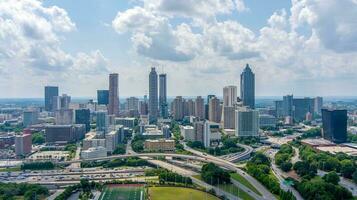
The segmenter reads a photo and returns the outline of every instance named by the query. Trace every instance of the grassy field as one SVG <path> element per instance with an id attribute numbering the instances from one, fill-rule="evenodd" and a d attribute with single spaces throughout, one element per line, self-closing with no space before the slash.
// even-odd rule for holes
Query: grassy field
<path id="1" fill-rule="evenodd" d="M 239 182 L 257 194 L 261 196 L 261 194 L 251 183 L 247 181 L 244 177 L 237 173 L 231 173 L 230 176 L 231 174 L 231 178 Z"/>
<path id="2" fill-rule="evenodd" d="M 242 199 L 247 200 L 254 200 L 254 198 L 252 197 L 247 193 L 241 189 L 236 186 L 232 184 L 222 184 L 218 185 L 219 188 L 226 192 L 233 194 L 235 196 L 237 196 Z"/>
<path id="3" fill-rule="evenodd" d="M 117 186 L 112 186 L 106 187 L 101 196 L 99 199 L 100 200 L 145 200 L 145 189 L 143 185 L 119 185 Z"/>
<path id="4" fill-rule="evenodd" d="M 188 188 L 174 187 L 150 187 L 149 190 L 149 195 L 151 198 L 151 200 L 169 200 L 173 199 L 182 200 L 210 200 L 219 200 L 218 198 L 210 194 L 197 190 Z"/>

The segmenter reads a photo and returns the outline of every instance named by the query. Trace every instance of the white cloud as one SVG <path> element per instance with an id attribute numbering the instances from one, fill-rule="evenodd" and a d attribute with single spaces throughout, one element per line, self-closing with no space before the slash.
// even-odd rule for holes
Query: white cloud
<path id="1" fill-rule="evenodd" d="M 198 35 L 193 33 L 188 25 L 183 23 L 175 28 L 171 25 L 166 17 L 154 15 L 155 14 L 140 7 L 135 7 L 135 8 L 126 10 L 125 12 L 119 12 L 112 23 L 113 28 L 119 33 L 131 32 L 132 34 L 131 40 L 137 53 L 150 58 L 159 60 L 180 61 L 187 61 L 193 59 L 197 54 L 199 50 L 198 45 L 199 40 Z"/>
<path id="2" fill-rule="evenodd" d="M 213 17 L 218 14 L 228 14 L 232 12 L 235 8 L 235 3 L 231 0 L 186 0 L 182 1 L 172 0 L 143 0 L 144 4 L 144 7 L 148 10 L 155 12 L 159 12 L 169 16 L 176 16 L 193 18 L 206 18 Z M 237 9 L 242 10 L 240 9 L 245 9 L 244 3 L 239 0 L 237 0 Z"/>
<path id="3" fill-rule="evenodd" d="M 291 19 L 292 26 L 295 30 L 307 24 L 311 29 L 315 31 L 324 46 L 325 47 L 339 53 L 357 51 L 357 17 L 355 17 L 357 10 L 357 5 L 356 1 L 350 0 L 336 1 L 338 0 L 293 0 L 291 10 L 292 14 Z"/>

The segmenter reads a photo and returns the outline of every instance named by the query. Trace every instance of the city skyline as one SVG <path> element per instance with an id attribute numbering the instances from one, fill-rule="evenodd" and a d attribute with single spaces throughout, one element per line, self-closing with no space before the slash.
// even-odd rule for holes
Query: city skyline
<path id="1" fill-rule="evenodd" d="M 0 50 L 0 88 L 6 94 L 0 94 L 0 98 L 41 97 L 43 85 L 59 85 L 67 93 L 76 96 L 95 96 L 95 91 L 102 88 L 107 88 L 106 74 L 113 73 L 123 74 L 119 88 L 123 96 L 141 96 L 148 91 L 146 85 L 148 81 L 147 74 L 152 66 L 158 66 L 158 73 L 176 74 L 167 81 L 177 84 L 168 84 L 168 96 L 186 95 L 191 96 L 204 95 L 212 93 L 219 94 L 222 88 L 227 85 L 240 86 L 238 77 L 245 64 L 249 63 L 257 77 L 256 84 L 256 96 L 282 96 L 293 92 L 297 96 L 354 96 L 352 92 L 357 90 L 356 69 L 357 39 L 356 18 L 350 17 L 350 13 L 356 13 L 356 1 L 333 1 L 323 2 L 318 0 L 302 1 L 289 1 L 277 0 L 262 9 L 258 1 L 230 0 L 219 2 L 214 0 L 204 1 L 191 1 L 183 5 L 177 2 L 165 1 L 109 1 L 103 2 L 98 6 L 93 0 L 72 2 L 68 0 L 58 1 L 46 1 L 29 0 L 23 1 L 5 0 L 0 3 L 1 32 L 6 33 L 0 36 L 1 45 Z M 323 11 L 327 9 L 336 17 L 329 24 L 330 15 Z M 171 7 L 181 8 L 176 12 L 169 9 Z M 150 25 L 140 22 L 151 21 Z M 12 6 L 6 6 L 12 2 Z"/>

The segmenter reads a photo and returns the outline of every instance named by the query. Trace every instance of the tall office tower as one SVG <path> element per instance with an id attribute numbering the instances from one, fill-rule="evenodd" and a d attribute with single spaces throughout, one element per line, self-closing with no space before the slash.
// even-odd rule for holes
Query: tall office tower
<path id="1" fill-rule="evenodd" d="M 158 112 L 158 76 L 156 72 L 154 67 L 152 67 L 149 76 L 149 103 L 148 107 L 149 113 L 149 122 L 151 123 L 155 123 L 157 122 Z"/>
<path id="2" fill-rule="evenodd" d="M 21 156 L 23 156 L 27 154 L 31 153 L 32 147 L 32 141 L 31 134 L 25 134 L 21 135 L 16 135 L 15 140 L 15 151 L 16 155 Z"/>
<path id="3" fill-rule="evenodd" d="M 235 86 L 227 86 L 223 88 L 223 106 L 234 106 L 236 104 L 237 100 L 237 87 Z"/>
<path id="4" fill-rule="evenodd" d="M 109 121 L 107 113 L 103 111 L 100 111 L 96 112 L 96 131 L 101 132 L 105 133 L 104 134 L 108 131 Z"/>
<path id="5" fill-rule="evenodd" d="M 211 145 L 211 141 L 216 141 L 221 139 L 221 137 L 220 128 L 221 128 L 219 123 L 212 122 L 208 121 L 205 121 L 204 124 L 203 142 L 203 143 L 205 147 L 209 147 Z"/>
<path id="6" fill-rule="evenodd" d="M 240 137 L 251 136 L 259 136 L 259 112 L 255 110 L 250 109 L 246 107 L 244 107 L 235 111 L 236 118 L 235 121 L 236 136 Z"/>
<path id="7" fill-rule="evenodd" d="M 224 130 L 225 129 L 235 129 L 235 107 L 233 106 L 224 106 L 222 110 L 223 110 L 222 118 L 223 122 L 222 122 Z"/>
<path id="8" fill-rule="evenodd" d="M 322 134 L 323 138 L 336 143 L 342 143 L 346 142 L 347 138 L 347 110 L 336 110 L 322 109 L 322 114 L 323 130 Z"/>
<path id="9" fill-rule="evenodd" d="M 314 99 L 310 98 L 296 98 L 294 99 L 293 100 L 293 105 L 294 109 L 293 116 L 294 121 L 299 122 L 301 122 L 305 120 L 307 112 L 308 113 L 313 113 L 314 111 Z"/>
<path id="10" fill-rule="evenodd" d="M 160 74 L 159 77 L 159 97 L 160 117 L 165 118 L 163 119 L 168 118 L 168 112 L 167 95 L 167 78 L 166 74 Z"/>
<path id="11" fill-rule="evenodd" d="M 108 110 L 108 114 L 111 115 L 119 116 L 119 94 L 118 83 L 119 75 L 116 73 L 114 73 L 109 75 L 109 101 Z"/>
<path id="12" fill-rule="evenodd" d="M 38 123 L 38 116 L 39 114 L 37 110 L 27 110 L 29 111 L 24 111 L 23 114 L 23 126 L 26 127 L 33 125 L 37 123 Z"/>
<path id="13" fill-rule="evenodd" d="M 138 111 L 139 107 L 139 99 L 135 97 L 130 97 L 126 99 L 125 109 L 128 111 Z"/>
<path id="14" fill-rule="evenodd" d="M 293 95 L 287 95 L 283 97 L 282 107 L 283 111 L 283 116 L 286 117 L 288 116 L 293 117 Z"/>
<path id="15" fill-rule="evenodd" d="M 204 126 L 205 122 L 203 121 L 198 121 L 193 123 L 194 127 L 195 137 L 195 141 L 199 141 L 203 143 L 204 141 Z"/>
<path id="16" fill-rule="evenodd" d="M 185 106 L 186 114 L 184 115 L 189 116 L 194 116 L 195 114 L 195 102 L 191 99 L 187 99 L 189 100 L 185 101 Z"/>
<path id="17" fill-rule="evenodd" d="M 60 98 L 61 109 L 69 109 L 69 106 L 71 101 L 71 97 L 66 94 L 62 94 L 62 96 Z"/>
<path id="18" fill-rule="evenodd" d="M 56 86 L 45 86 L 45 110 L 48 111 L 54 111 L 52 110 L 53 106 L 53 97 L 58 96 L 58 87 Z"/>
<path id="19" fill-rule="evenodd" d="M 108 105 L 109 103 L 109 90 L 97 90 L 97 101 L 99 105 Z"/>
<path id="20" fill-rule="evenodd" d="M 214 97 L 212 97 L 209 101 L 209 120 L 213 122 L 219 123 L 220 121 L 220 115 L 221 117 L 220 110 L 221 112 L 220 107 L 220 100 L 218 98 Z"/>
<path id="21" fill-rule="evenodd" d="M 240 84 L 241 90 L 241 97 L 244 106 L 247 106 L 254 110 L 255 106 L 255 76 L 248 64 L 247 64 L 244 70 L 241 75 L 241 80 Z"/>
<path id="22" fill-rule="evenodd" d="M 200 96 L 198 96 L 195 101 L 195 116 L 201 120 L 205 119 L 205 108 L 204 99 Z"/>
<path id="23" fill-rule="evenodd" d="M 184 98 L 183 100 L 182 96 L 177 96 L 172 102 L 171 108 L 172 114 L 173 119 L 176 120 L 181 121 L 184 117 Z"/>
<path id="24" fill-rule="evenodd" d="M 234 111 L 231 113 L 225 113 L 225 111 L 229 111 L 228 112 L 232 110 L 236 104 L 237 100 L 237 87 L 235 86 L 227 86 L 223 88 L 223 102 L 221 120 L 222 123 L 224 128 L 233 127 L 234 127 L 231 122 L 228 122 L 228 124 L 225 124 L 225 117 L 235 116 L 234 115 Z M 227 119 L 228 121 L 233 119 L 227 118 Z M 226 107 L 230 107 L 228 108 L 226 110 Z M 234 122 L 234 119 L 233 120 Z"/>
<path id="25" fill-rule="evenodd" d="M 320 115 L 321 114 L 321 110 L 323 106 L 323 97 L 315 97 L 314 102 L 314 111 L 315 113 Z"/>
<path id="26" fill-rule="evenodd" d="M 207 97 L 207 101 L 205 105 L 205 119 L 209 120 L 209 102 L 211 98 L 215 97 L 215 95 L 208 95 Z"/>
<path id="27" fill-rule="evenodd" d="M 274 102 L 275 104 L 275 116 L 276 118 L 280 118 L 284 117 L 283 106 L 283 102 L 282 100 L 278 100 Z"/>
<path id="28" fill-rule="evenodd" d="M 56 125 L 69 125 L 73 124 L 73 110 L 71 109 L 60 109 L 55 112 L 55 117 Z"/>
<path id="29" fill-rule="evenodd" d="M 87 132 L 91 131 L 90 130 L 90 110 L 88 109 L 77 109 L 79 110 L 75 110 L 75 123 L 78 124 L 84 124 L 85 126 L 86 133 Z"/>

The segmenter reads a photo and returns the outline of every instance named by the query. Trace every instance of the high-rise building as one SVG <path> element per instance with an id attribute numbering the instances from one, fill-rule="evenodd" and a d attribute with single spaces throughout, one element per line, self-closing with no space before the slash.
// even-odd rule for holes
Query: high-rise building
<path id="1" fill-rule="evenodd" d="M 211 122 L 209 121 L 205 121 L 204 125 L 203 142 L 204 146 L 207 147 L 211 146 L 211 142 L 214 141 L 219 141 L 221 138 L 220 128 L 220 124 L 218 123 Z"/>
<path id="2" fill-rule="evenodd" d="M 194 127 L 195 135 L 195 140 L 198 141 L 202 142 L 203 144 L 204 140 L 204 134 L 205 122 L 203 121 L 198 121 L 193 123 Z"/>
<path id="3" fill-rule="evenodd" d="M 210 97 L 209 104 L 209 120 L 213 122 L 219 123 L 221 119 L 221 113 L 220 104 L 220 100 L 218 98 L 214 97 L 212 97 L 211 99 Z"/>
<path id="4" fill-rule="evenodd" d="M 90 130 L 90 110 L 88 109 L 77 109 L 79 110 L 75 110 L 75 123 L 78 124 L 84 124 L 85 126 L 86 132 L 89 132 Z"/>
<path id="5" fill-rule="evenodd" d="M 23 116 L 23 125 L 24 127 L 28 127 L 37 123 L 38 123 L 38 113 L 39 115 L 38 111 L 34 110 L 27 110 L 29 111 L 24 111 Z"/>
<path id="6" fill-rule="evenodd" d="M 237 87 L 235 86 L 227 86 L 223 88 L 223 106 L 234 106 L 236 104 L 237 100 Z"/>
<path id="7" fill-rule="evenodd" d="M 195 112 L 195 102 L 191 99 L 187 99 L 189 100 L 184 101 L 184 116 L 194 116 Z"/>
<path id="8" fill-rule="evenodd" d="M 336 110 L 322 109 L 322 114 L 323 130 L 322 134 L 323 138 L 336 143 L 342 143 L 346 142 L 347 138 L 347 110 Z"/>
<path id="9" fill-rule="evenodd" d="M 149 106 L 148 104 L 149 110 L 149 122 L 151 123 L 155 123 L 157 122 L 158 114 L 158 77 L 157 72 L 156 72 L 154 67 L 152 67 L 149 76 Z"/>
<path id="10" fill-rule="evenodd" d="M 139 99 L 135 97 L 130 97 L 126 99 L 125 109 L 128 111 L 135 111 L 137 112 L 139 108 Z"/>
<path id="11" fill-rule="evenodd" d="M 58 87 L 56 86 L 45 86 L 45 110 L 48 111 L 54 111 L 52 110 L 53 106 L 53 98 L 54 96 L 58 96 Z"/>
<path id="12" fill-rule="evenodd" d="M 159 101 L 160 113 L 160 117 L 164 118 L 164 119 L 168 117 L 168 111 L 167 94 L 167 75 L 165 74 L 160 74 L 159 77 Z"/>
<path id="13" fill-rule="evenodd" d="M 77 124 L 79 125 L 47 125 L 45 128 L 46 141 L 47 143 L 66 142 L 73 142 L 81 138 L 83 138 L 85 130 L 84 125 L 83 125 Z"/>
<path id="14" fill-rule="evenodd" d="M 205 108 L 204 99 L 200 96 L 198 96 L 195 101 L 195 116 L 201 120 L 205 119 Z"/>
<path id="15" fill-rule="evenodd" d="M 31 134 L 24 134 L 22 135 L 16 135 L 15 138 L 15 152 L 17 156 L 23 156 L 28 154 L 31 153 L 32 147 L 32 139 Z"/>
<path id="16" fill-rule="evenodd" d="M 226 129 L 235 129 L 235 107 L 233 106 L 224 106 L 222 110 L 223 110 L 223 115 L 225 116 L 222 116 L 223 123 L 223 128 Z"/>
<path id="17" fill-rule="evenodd" d="M 240 84 L 241 90 L 241 97 L 244 106 L 247 106 L 254 110 L 255 106 L 255 76 L 248 64 L 247 64 L 244 70 L 241 75 L 241 80 Z"/>
<path id="18" fill-rule="evenodd" d="M 184 115 L 184 98 L 183 100 L 182 96 L 178 96 L 172 101 L 171 110 L 173 119 L 176 120 L 181 121 L 183 119 Z"/>
<path id="19" fill-rule="evenodd" d="M 296 122 L 301 122 L 305 120 L 307 112 L 308 113 L 313 113 L 314 111 L 314 99 L 310 98 L 297 98 L 293 99 L 293 120 Z"/>
<path id="20" fill-rule="evenodd" d="M 236 122 L 235 126 L 236 130 L 236 136 L 240 137 L 251 136 L 259 136 L 259 112 L 255 110 L 251 109 L 247 107 L 242 107 L 244 108 L 240 108 L 235 111 L 236 116 L 235 118 Z"/>
<path id="21" fill-rule="evenodd" d="M 60 96 L 61 104 L 60 102 L 61 106 L 61 109 L 69 109 L 69 106 L 71 101 L 71 97 L 66 94 L 62 94 L 61 98 Z"/>
<path id="22" fill-rule="evenodd" d="M 283 111 L 283 116 L 285 117 L 289 116 L 293 117 L 293 95 L 287 95 L 283 97 L 283 103 L 282 101 Z"/>
<path id="23" fill-rule="evenodd" d="M 53 98 L 52 107 L 53 105 L 52 110 L 55 111 L 62 109 L 69 109 L 71 101 L 71 97 L 66 94 L 62 94 L 62 96 L 54 96 Z"/>
<path id="24" fill-rule="evenodd" d="M 274 102 L 275 104 L 275 117 L 280 118 L 284 117 L 283 105 L 283 101 L 282 100 L 278 100 Z"/>
<path id="25" fill-rule="evenodd" d="M 315 113 L 319 115 L 321 114 L 321 110 L 323 106 L 323 98 L 321 97 L 315 97 L 314 102 L 314 113 Z"/>
<path id="26" fill-rule="evenodd" d="M 109 90 L 97 90 L 97 101 L 99 105 L 108 105 L 109 103 Z"/>
<path id="27" fill-rule="evenodd" d="M 118 86 L 119 82 L 119 75 L 116 73 L 114 73 L 109 75 L 109 101 L 108 110 L 108 114 L 111 115 L 119 116 L 119 90 Z"/>
<path id="28" fill-rule="evenodd" d="M 223 101 L 222 110 L 221 121 L 223 125 L 223 127 L 227 129 L 227 128 L 234 127 L 234 106 L 236 105 L 237 99 L 237 87 L 235 86 L 227 86 L 223 88 Z M 226 111 L 230 113 L 225 113 Z M 224 121 L 227 120 L 227 123 Z M 233 115 L 233 119 L 232 117 Z"/>
<path id="29" fill-rule="evenodd" d="M 205 106 L 205 119 L 209 120 L 209 102 L 211 98 L 215 97 L 215 95 L 207 95 L 207 100 Z"/>
<path id="30" fill-rule="evenodd" d="M 55 117 L 56 125 L 68 125 L 73 124 L 73 110 L 71 109 L 60 109 L 55 112 Z"/>
<path id="31" fill-rule="evenodd" d="M 103 132 L 104 134 L 108 131 L 109 121 L 107 113 L 103 111 L 100 111 L 96 112 L 96 130 L 100 132 Z"/>

